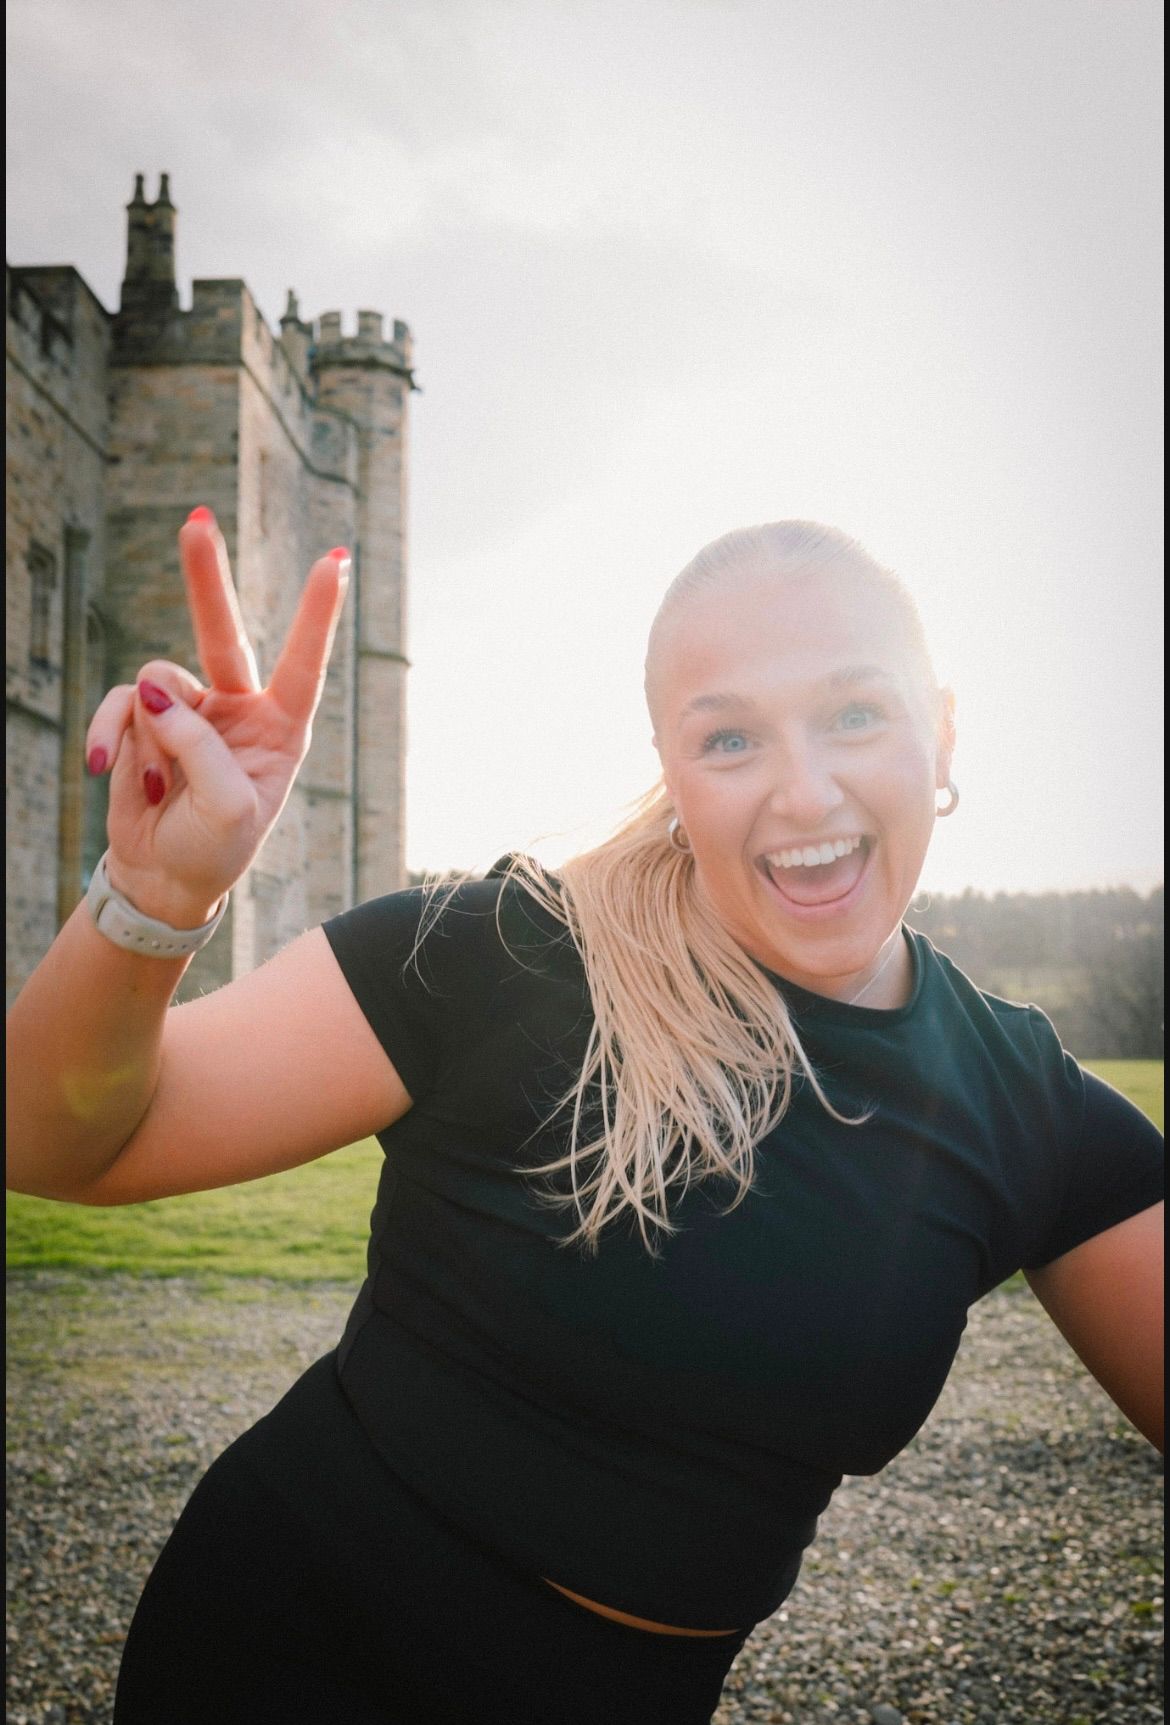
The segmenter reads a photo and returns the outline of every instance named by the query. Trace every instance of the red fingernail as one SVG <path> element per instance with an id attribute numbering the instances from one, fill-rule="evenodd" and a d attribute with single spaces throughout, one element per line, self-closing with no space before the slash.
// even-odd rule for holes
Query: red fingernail
<path id="1" fill-rule="evenodd" d="M 172 708 L 173 700 L 161 688 L 146 680 L 141 680 L 138 685 L 139 696 L 147 710 L 154 714 L 161 714 Z"/>
<path id="2" fill-rule="evenodd" d="M 100 747 L 94 747 L 87 756 L 87 767 L 90 774 L 94 776 L 98 776 L 103 773 L 106 767 L 108 758 L 107 751 Z"/>
<path id="3" fill-rule="evenodd" d="M 328 554 L 331 557 L 340 560 L 350 560 L 350 552 L 347 547 L 334 547 Z"/>
<path id="4" fill-rule="evenodd" d="M 144 773 L 144 788 L 148 802 L 152 805 L 156 805 L 162 801 L 166 791 L 165 781 L 161 773 L 156 768 L 147 768 Z"/>
<path id="5" fill-rule="evenodd" d="M 206 506 L 198 506 L 192 510 L 187 518 L 188 522 L 214 522 L 215 518 L 213 512 Z"/>

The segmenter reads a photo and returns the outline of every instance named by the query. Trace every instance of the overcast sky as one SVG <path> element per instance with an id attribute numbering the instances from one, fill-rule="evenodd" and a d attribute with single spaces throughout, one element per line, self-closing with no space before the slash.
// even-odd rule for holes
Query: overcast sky
<path id="1" fill-rule="evenodd" d="M 960 813 L 940 827 L 924 883 L 942 891 L 1153 884 L 1162 878 L 1161 629 L 1161 7 L 1135 0 L 351 0 L 331 10 L 302 0 L 13 0 L 9 10 L 8 259 L 19 264 L 72 262 L 112 309 L 124 265 L 124 214 L 135 172 L 171 172 L 183 303 L 192 277 L 243 276 L 274 325 L 293 286 L 305 316 L 375 307 L 412 325 L 421 393 L 412 400 L 409 859 L 413 866 L 472 866 L 551 834 L 539 853 L 554 861 L 648 785 L 657 772 L 639 692 L 645 634 L 663 586 L 700 545 L 733 526 L 794 515 L 835 522 L 900 571 L 919 597 L 942 673 L 958 689 Z"/>

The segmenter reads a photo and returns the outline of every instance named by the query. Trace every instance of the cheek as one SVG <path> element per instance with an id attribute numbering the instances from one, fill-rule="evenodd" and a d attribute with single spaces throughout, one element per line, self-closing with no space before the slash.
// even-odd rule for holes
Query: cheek
<path id="1" fill-rule="evenodd" d="M 891 838 L 902 842 L 893 846 L 890 860 L 912 871 L 920 867 L 935 824 L 934 808 L 936 795 L 934 763 L 919 756 L 902 761 L 887 779 L 883 792 L 884 823 Z"/>
<path id="2" fill-rule="evenodd" d="M 924 811 L 932 816 L 936 774 L 935 754 L 917 742 L 906 745 L 889 755 L 883 764 L 881 775 L 881 794 L 893 811 L 901 811 L 907 819 L 917 819 Z"/>
<path id="3" fill-rule="evenodd" d="M 736 771 L 683 773 L 679 778 L 675 800 L 681 819 L 697 850 L 737 847 L 752 824 L 759 798 L 750 769 L 741 769 Z"/>

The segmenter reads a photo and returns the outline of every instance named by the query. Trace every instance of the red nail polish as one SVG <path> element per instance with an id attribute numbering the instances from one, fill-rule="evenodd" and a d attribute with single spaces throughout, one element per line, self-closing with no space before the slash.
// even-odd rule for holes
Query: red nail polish
<path id="1" fill-rule="evenodd" d="M 147 710 L 153 714 L 162 714 L 169 710 L 173 704 L 171 697 L 157 685 L 142 679 L 138 685 L 139 696 Z"/>
<path id="2" fill-rule="evenodd" d="M 215 518 L 213 512 L 206 506 L 198 506 L 192 510 L 187 518 L 188 522 L 214 522 Z"/>
<path id="3" fill-rule="evenodd" d="M 166 791 L 165 782 L 161 773 L 155 768 L 147 768 L 144 773 L 144 789 L 148 802 L 152 805 L 157 805 L 162 801 Z"/>
<path id="4" fill-rule="evenodd" d="M 328 554 L 331 557 L 340 560 L 350 560 L 350 552 L 347 547 L 334 547 Z"/>
<path id="5" fill-rule="evenodd" d="M 105 770 L 108 758 L 107 751 L 100 747 L 94 747 L 87 756 L 87 768 L 90 774 L 95 777 L 101 775 Z"/>

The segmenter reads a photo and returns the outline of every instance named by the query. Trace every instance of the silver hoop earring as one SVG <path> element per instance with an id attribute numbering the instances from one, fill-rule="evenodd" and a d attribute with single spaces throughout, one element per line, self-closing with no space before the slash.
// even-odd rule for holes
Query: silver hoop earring
<path id="1" fill-rule="evenodd" d="M 960 798 L 958 789 L 953 780 L 949 778 L 945 791 L 948 800 L 942 805 L 936 805 L 936 816 L 944 818 L 954 813 L 958 806 Z"/>
<path id="2" fill-rule="evenodd" d="M 690 842 L 677 816 L 671 819 L 667 830 L 668 842 L 674 848 L 683 852 L 690 852 L 691 848 Z"/>

